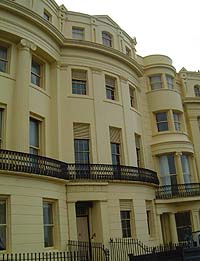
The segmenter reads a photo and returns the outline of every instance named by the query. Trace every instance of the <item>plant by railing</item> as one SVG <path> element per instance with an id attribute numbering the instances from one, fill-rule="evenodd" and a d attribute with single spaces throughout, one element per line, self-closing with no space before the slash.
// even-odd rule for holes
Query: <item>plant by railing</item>
<path id="1" fill-rule="evenodd" d="M 156 198 L 159 199 L 167 199 L 181 197 L 187 197 L 200 196 L 200 183 L 188 183 L 186 184 L 179 184 L 173 185 L 161 186 L 157 189 L 156 194 Z"/>
<path id="2" fill-rule="evenodd" d="M 0 150 L 0 169 L 10 171 L 30 173 L 53 177 L 68 180 L 78 180 L 82 179 L 97 180 L 102 180 L 106 181 L 113 180 L 122 180 L 143 182 L 155 184 L 159 183 L 156 172 L 152 171 L 148 169 L 141 168 L 128 166 L 120 166 L 104 164 L 70 164 L 53 159 L 49 158 L 26 153 L 19 152 L 6 150 Z"/>

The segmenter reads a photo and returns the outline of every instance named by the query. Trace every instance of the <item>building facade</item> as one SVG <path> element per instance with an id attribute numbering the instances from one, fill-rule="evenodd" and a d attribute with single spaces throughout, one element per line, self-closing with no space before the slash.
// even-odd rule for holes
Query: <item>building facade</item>
<path id="1" fill-rule="evenodd" d="M 108 244 L 110 238 L 136 238 L 148 245 L 154 245 L 187 240 L 200 226 L 200 187 L 199 178 L 200 164 L 198 160 L 200 152 L 199 134 L 200 130 L 200 72 L 188 72 L 184 67 L 178 74 L 169 57 L 162 55 L 153 55 L 142 57 L 135 53 L 136 39 L 130 37 L 108 16 L 94 16 L 68 11 L 63 5 L 59 6 L 52 0 L 0 0 L 0 253 L 9 252 L 36 252 L 50 250 L 66 250 L 67 240 L 75 240 Z"/>

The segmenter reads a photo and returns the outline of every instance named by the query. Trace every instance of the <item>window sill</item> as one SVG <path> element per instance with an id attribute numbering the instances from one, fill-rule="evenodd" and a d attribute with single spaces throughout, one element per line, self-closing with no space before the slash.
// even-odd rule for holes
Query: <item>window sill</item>
<path id="1" fill-rule="evenodd" d="M 12 77 L 10 73 L 4 72 L 0 72 L 0 76 L 13 80 L 15 80 L 15 78 L 13 76 Z"/>
<path id="2" fill-rule="evenodd" d="M 133 107 L 130 107 L 130 110 L 137 113 L 137 114 L 141 115 L 139 111 L 137 111 L 139 110 Z"/>
<path id="3" fill-rule="evenodd" d="M 188 136 L 187 132 L 181 131 L 172 131 L 168 130 L 170 131 L 166 131 L 158 132 L 155 133 L 151 136 L 153 137 L 161 135 L 167 135 L 165 134 L 176 135 L 178 134 Z"/>
<path id="4" fill-rule="evenodd" d="M 31 83 L 30 86 L 32 88 L 36 90 L 49 97 L 51 96 L 48 94 L 47 94 L 46 90 L 39 86 L 35 85 Z"/>
<path id="5" fill-rule="evenodd" d="M 151 89 L 147 91 L 147 95 L 149 93 L 160 91 L 170 91 L 175 92 L 179 94 L 180 94 L 180 91 L 174 88 L 175 89 L 161 88 L 159 89 L 151 90 Z"/>
<path id="6" fill-rule="evenodd" d="M 90 96 L 86 95 L 74 94 L 70 94 L 72 95 L 68 95 L 67 98 L 73 98 L 86 99 L 93 100 L 94 98 Z"/>
<path id="7" fill-rule="evenodd" d="M 104 99 L 103 101 L 109 103 L 117 105 L 122 107 L 122 105 L 119 101 L 115 100 L 108 99 Z"/>

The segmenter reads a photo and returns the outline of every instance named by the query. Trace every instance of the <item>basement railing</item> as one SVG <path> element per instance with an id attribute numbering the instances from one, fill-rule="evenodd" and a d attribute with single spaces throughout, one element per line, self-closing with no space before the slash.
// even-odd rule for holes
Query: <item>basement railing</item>
<path id="1" fill-rule="evenodd" d="M 156 194 L 156 199 L 170 199 L 174 198 L 191 197 L 200 196 L 200 183 L 190 183 L 186 184 L 179 184 L 173 185 L 161 186 L 157 189 Z"/>
<path id="2" fill-rule="evenodd" d="M 20 152 L 0 149 L 0 170 L 19 172 L 34 174 L 45 176 L 53 177 L 66 180 L 74 180 L 72 181 L 81 180 L 110 181 L 119 180 L 132 181 L 149 183 L 158 185 L 159 183 L 157 175 L 154 171 L 147 169 L 129 166 L 101 164 L 83 164 L 67 163 L 59 161 L 54 159 L 36 155 Z"/>

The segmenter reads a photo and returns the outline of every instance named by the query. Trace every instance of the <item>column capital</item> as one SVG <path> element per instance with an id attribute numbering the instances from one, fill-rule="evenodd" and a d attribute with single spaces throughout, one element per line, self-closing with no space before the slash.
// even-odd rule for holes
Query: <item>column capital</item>
<path id="1" fill-rule="evenodd" d="M 30 41 L 25 39 L 21 39 L 18 45 L 20 48 L 24 49 L 28 49 L 34 51 L 36 51 L 37 47 L 34 43 Z"/>

